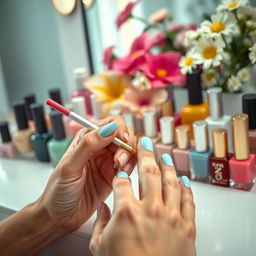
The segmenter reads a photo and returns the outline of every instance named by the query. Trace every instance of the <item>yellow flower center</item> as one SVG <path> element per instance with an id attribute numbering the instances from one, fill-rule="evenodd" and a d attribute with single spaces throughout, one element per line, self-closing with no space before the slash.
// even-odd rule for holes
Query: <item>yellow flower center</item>
<path id="1" fill-rule="evenodd" d="M 221 22 L 215 22 L 217 23 L 213 23 L 211 26 L 211 31 L 217 33 L 218 33 L 224 30 L 226 26 L 225 23 Z"/>
<path id="2" fill-rule="evenodd" d="M 215 46 L 209 46 L 205 48 L 204 49 L 202 53 L 203 57 L 206 59 L 211 59 L 215 58 L 217 54 L 217 50 Z"/>
<path id="3" fill-rule="evenodd" d="M 158 77 L 166 77 L 167 75 L 167 71 L 164 69 L 157 69 L 156 74 Z"/>
<path id="4" fill-rule="evenodd" d="M 193 60 L 193 58 L 191 57 L 187 57 L 185 60 L 184 64 L 186 65 L 184 66 L 190 66 Z"/>
<path id="5" fill-rule="evenodd" d="M 209 81 L 213 80 L 214 76 L 214 75 L 207 73 L 206 73 L 205 77 L 207 81 Z"/>
<path id="6" fill-rule="evenodd" d="M 142 51 L 138 50 L 132 53 L 132 57 L 134 58 L 138 57 L 141 53 L 141 52 Z"/>
<path id="7" fill-rule="evenodd" d="M 231 8 L 229 9 L 237 7 L 238 3 L 239 2 L 232 2 L 234 3 L 230 3 L 227 7 L 227 8 Z"/>

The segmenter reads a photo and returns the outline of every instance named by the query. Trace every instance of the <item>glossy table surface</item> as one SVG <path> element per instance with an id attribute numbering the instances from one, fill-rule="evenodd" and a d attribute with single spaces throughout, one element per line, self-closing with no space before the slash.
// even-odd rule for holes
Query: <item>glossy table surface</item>
<path id="1" fill-rule="evenodd" d="M 192 187 L 194 195 L 196 207 L 197 237 L 196 243 L 198 256 L 219 256 L 238 255 L 249 256 L 256 255 L 256 185 L 251 192 L 246 192 L 230 189 L 212 186 L 207 184 L 192 182 Z M 45 164 L 34 161 L 20 160 L 12 160 L 0 159 L 0 207 L 16 211 L 37 199 L 44 189 L 48 179 L 53 170 L 51 164 Z M 92 224 L 95 218 L 95 213 L 89 221 L 85 224 L 76 232 L 87 237 L 91 234 L 92 228 Z M 136 168 L 131 177 L 135 193 L 138 195 L 137 173 Z M 111 208 L 113 204 L 112 193 L 106 201 Z"/>

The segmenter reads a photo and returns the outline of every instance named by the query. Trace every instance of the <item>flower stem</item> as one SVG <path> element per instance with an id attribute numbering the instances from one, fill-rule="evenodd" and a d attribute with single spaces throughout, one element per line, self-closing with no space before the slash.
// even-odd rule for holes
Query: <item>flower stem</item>
<path id="1" fill-rule="evenodd" d="M 143 23 L 144 24 L 149 25 L 148 21 L 145 19 L 141 17 L 131 14 L 130 17 L 131 15 L 131 19 L 132 18 Z"/>

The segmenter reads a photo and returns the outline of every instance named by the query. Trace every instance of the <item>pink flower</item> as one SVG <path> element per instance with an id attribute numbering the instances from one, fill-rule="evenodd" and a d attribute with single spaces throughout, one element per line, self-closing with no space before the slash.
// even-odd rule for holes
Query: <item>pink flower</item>
<path id="1" fill-rule="evenodd" d="M 118 74 L 134 74 L 145 61 L 145 54 L 147 50 L 146 45 L 147 40 L 148 36 L 146 32 L 145 32 L 135 39 L 131 47 L 130 53 L 126 56 L 123 58 L 114 60 L 113 65 L 114 70 L 116 70 Z"/>
<path id="2" fill-rule="evenodd" d="M 166 43 L 166 35 L 164 33 L 160 32 L 156 32 L 152 37 L 148 38 L 148 39 L 146 43 L 146 49 L 150 49 L 154 46 L 156 46 L 163 47 Z"/>
<path id="3" fill-rule="evenodd" d="M 106 66 L 107 69 L 112 69 L 113 65 L 113 62 L 115 58 L 115 55 L 113 54 L 113 50 L 115 47 L 116 46 L 111 46 L 109 47 L 104 50 L 102 63 Z"/>
<path id="4" fill-rule="evenodd" d="M 147 111 L 160 111 L 162 103 L 166 101 L 168 96 L 166 90 L 163 88 L 156 88 L 142 91 L 137 88 L 131 86 L 125 89 L 124 99 L 121 103 L 121 111 L 124 112 L 133 112 L 136 118 L 141 118 L 143 117 L 143 113 Z"/>
<path id="5" fill-rule="evenodd" d="M 169 24 L 168 23 L 167 30 L 170 31 L 178 32 L 184 29 L 184 25 L 173 23 Z"/>
<path id="6" fill-rule="evenodd" d="M 183 49 L 185 48 L 184 43 L 185 35 L 187 31 L 192 30 L 196 30 L 197 28 L 198 27 L 194 24 L 190 24 L 189 26 L 185 27 L 177 33 L 174 43 L 174 46 L 177 48 L 183 48 Z"/>
<path id="7" fill-rule="evenodd" d="M 167 8 L 163 8 L 159 10 L 151 15 L 149 18 L 150 23 L 154 24 L 157 23 L 161 22 L 166 19 L 169 15 L 169 10 Z"/>
<path id="8" fill-rule="evenodd" d="M 143 65 L 142 69 L 147 77 L 151 82 L 152 86 L 152 88 L 160 88 L 165 86 L 170 83 L 174 84 L 175 85 L 184 86 L 186 83 L 186 76 L 182 75 L 180 71 L 179 62 L 181 58 L 181 54 L 179 52 L 169 51 L 168 52 L 164 52 L 160 53 L 157 55 L 147 54 L 145 58 L 146 58 L 146 62 L 145 65 Z"/>
<path id="9" fill-rule="evenodd" d="M 126 22 L 129 17 L 130 17 L 132 10 L 136 4 L 139 4 L 137 3 L 141 0 L 136 0 L 135 2 L 131 2 L 127 4 L 123 11 L 119 14 L 116 20 L 116 24 L 117 28 L 121 28 L 120 27 L 124 22 Z"/>

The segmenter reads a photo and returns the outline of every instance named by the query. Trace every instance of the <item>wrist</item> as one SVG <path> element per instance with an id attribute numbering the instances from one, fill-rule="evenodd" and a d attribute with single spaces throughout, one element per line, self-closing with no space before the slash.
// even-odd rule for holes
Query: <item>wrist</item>
<path id="1" fill-rule="evenodd" d="M 41 230 L 44 231 L 44 232 L 52 234 L 56 239 L 68 233 L 68 231 L 61 227 L 55 224 L 51 218 L 48 211 L 47 210 L 44 206 L 42 202 L 40 199 L 28 206 L 29 208 L 30 213 L 37 222 L 37 228 L 43 229 Z"/>

